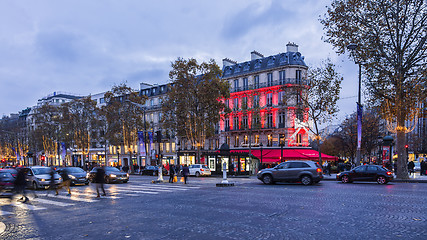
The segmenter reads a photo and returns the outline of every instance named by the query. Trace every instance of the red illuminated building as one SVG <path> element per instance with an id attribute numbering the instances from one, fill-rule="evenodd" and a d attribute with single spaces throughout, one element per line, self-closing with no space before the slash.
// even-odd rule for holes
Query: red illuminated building
<path id="1" fill-rule="evenodd" d="M 229 82 L 231 87 L 231 98 L 221 100 L 232 110 L 231 114 L 222 114 L 223 118 L 220 122 L 220 141 L 228 144 L 231 149 L 241 149 L 248 148 L 250 144 L 253 149 L 263 148 L 294 147 L 305 147 L 309 146 L 308 135 L 308 109 L 304 107 L 300 97 L 309 86 L 309 82 L 307 78 L 307 67 L 304 61 L 304 57 L 298 51 L 298 46 L 293 43 L 288 43 L 286 52 L 267 57 L 255 51 L 251 52 L 251 60 L 243 63 L 238 63 L 226 58 L 223 62 L 223 78 Z"/>

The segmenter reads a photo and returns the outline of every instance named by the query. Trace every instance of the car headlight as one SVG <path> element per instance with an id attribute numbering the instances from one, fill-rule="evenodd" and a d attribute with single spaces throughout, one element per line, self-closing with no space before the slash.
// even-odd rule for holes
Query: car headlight
<path id="1" fill-rule="evenodd" d="M 63 179 L 60 177 L 59 180 L 60 181 Z"/>
<path id="2" fill-rule="evenodd" d="M 125 174 L 128 176 L 126 177 L 129 177 L 129 173 Z"/>
<path id="3" fill-rule="evenodd" d="M 342 173 L 339 173 L 335 176 L 339 176 L 337 177 L 341 176 Z"/>
<path id="4" fill-rule="evenodd" d="M 39 179 L 39 181 L 46 181 L 46 179 Z"/>
<path id="5" fill-rule="evenodd" d="M 72 179 L 76 179 L 76 177 L 72 175 L 68 175 L 68 177 Z"/>
<path id="6" fill-rule="evenodd" d="M 110 174 L 110 177 L 116 177 L 116 175 L 114 174 Z"/>

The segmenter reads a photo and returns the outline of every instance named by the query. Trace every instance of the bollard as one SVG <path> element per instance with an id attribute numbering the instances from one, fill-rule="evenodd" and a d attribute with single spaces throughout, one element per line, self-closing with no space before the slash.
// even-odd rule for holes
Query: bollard
<path id="1" fill-rule="evenodd" d="M 229 183 L 227 179 L 227 175 L 226 171 L 227 165 L 225 161 L 223 164 L 223 179 L 221 183 L 217 183 L 216 186 L 219 187 L 227 187 L 234 186 L 234 183 Z"/>

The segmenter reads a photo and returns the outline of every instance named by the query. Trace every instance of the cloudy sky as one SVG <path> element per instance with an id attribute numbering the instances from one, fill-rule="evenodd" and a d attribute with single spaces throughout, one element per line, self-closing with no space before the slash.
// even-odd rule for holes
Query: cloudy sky
<path id="1" fill-rule="evenodd" d="M 222 67 L 222 59 L 227 57 L 240 62 L 250 60 L 250 52 L 255 50 L 267 56 L 287 51 L 285 45 L 289 42 L 296 42 L 308 65 L 317 66 L 321 60 L 329 57 L 339 66 L 339 70 L 344 76 L 340 105 L 340 119 L 356 110 L 357 90 L 357 66 L 345 56 L 337 56 L 331 46 L 323 41 L 324 32 L 318 18 L 325 13 L 330 1 L 324 0 L 219 0 L 211 1 L 189 0 L 161 0 L 157 1 L 127 0 L 21 0 L 1 0 L 0 6 L 0 116 L 18 112 L 37 103 L 37 100 L 56 91 L 85 95 L 94 94 L 109 90 L 115 84 L 125 82 L 134 89 L 139 89 L 139 82 L 158 83 L 167 83 L 171 62 L 178 57 L 195 58 L 199 61 L 206 61 L 212 58 Z"/>

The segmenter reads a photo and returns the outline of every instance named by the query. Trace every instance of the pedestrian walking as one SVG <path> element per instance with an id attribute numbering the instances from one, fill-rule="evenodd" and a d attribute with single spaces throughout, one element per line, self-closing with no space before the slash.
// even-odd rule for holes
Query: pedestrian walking
<path id="1" fill-rule="evenodd" d="M 173 164 L 171 164 L 169 168 L 170 168 L 169 170 L 169 174 L 170 178 L 169 179 L 169 183 L 173 183 L 174 182 L 175 172 L 175 168 Z"/>
<path id="2" fill-rule="evenodd" d="M 414 173 L 414 169 L 415 165 L 413 161 L 410 161 L 408 164 L 408 168 L 409 174 L 410 174 Z"/>
<path id="3" fill-rule="evenodd" d="M 182 169 L 182 173 L 184 178 L 184 184 L 187 184 L 187 180 L 189 173 L 189 167 L 185 164 Z"/>
<path id="4" fill-rule="evenodd" d="M 20 200 L 24 203 L 28 201 L 29 200 L 25 193 L 26 181 L 26 174 L 25 170 L 21 168 L 22 169 L 19 169 L 15 180 L 14 183 L 14 190 L 15 194 L 21 194 L 21 196 Z"/>
<path id="5" fill-rule="evenodd" d="M 426 165 L 424 160 L 421 160 L 420 165 L 420 174 L 421 176 L 426 174 Z"/>
<path id="6" fill-rule="evenodd" d="M 328 175 L 331 176 L 331 165 L 328 161 L 327 164 L 326 169 L 328 170 L 326 170 Z"/>
<path id="7" fill-rule="evenodd" d="M 51 166 L 50 173 L 49 172 L 50 177 L 49 182 L 49 187 L 47 193 L 46 191 L 46 196 L 48 196 L 51 191 L 55 190 L 55 194 L 58 195 L 58 191 L 55 184 L 55 171 L 53 166 Z"/>
<path id="8" fill-rule="evenodd" d="M 99 167 L 96 172 L 95 177 L 96 190 L 97 194 L 96 198 L 100 198 L 99 188 L 100 190 L 100 187 L 103 193 L 102 196 L 106 196 L 105 190 L 104 187 L 105 175 L 105 171 L 103 167 Z"/>
<path id="9" fill-rule="evenodd" d="M 60 171 L 60 176 L 62 177 L 63 181 L 56 189 L 56 193 L 58 194 L 58 190 L 64 188 L 66 188 L 68 190 L 68 194 L 66 195 L 70 196 L 71 194 L 70 186 L 71 184 L 71 178 L 69 177 L 67 172 L 63 170 L 64 171 Z"/>

